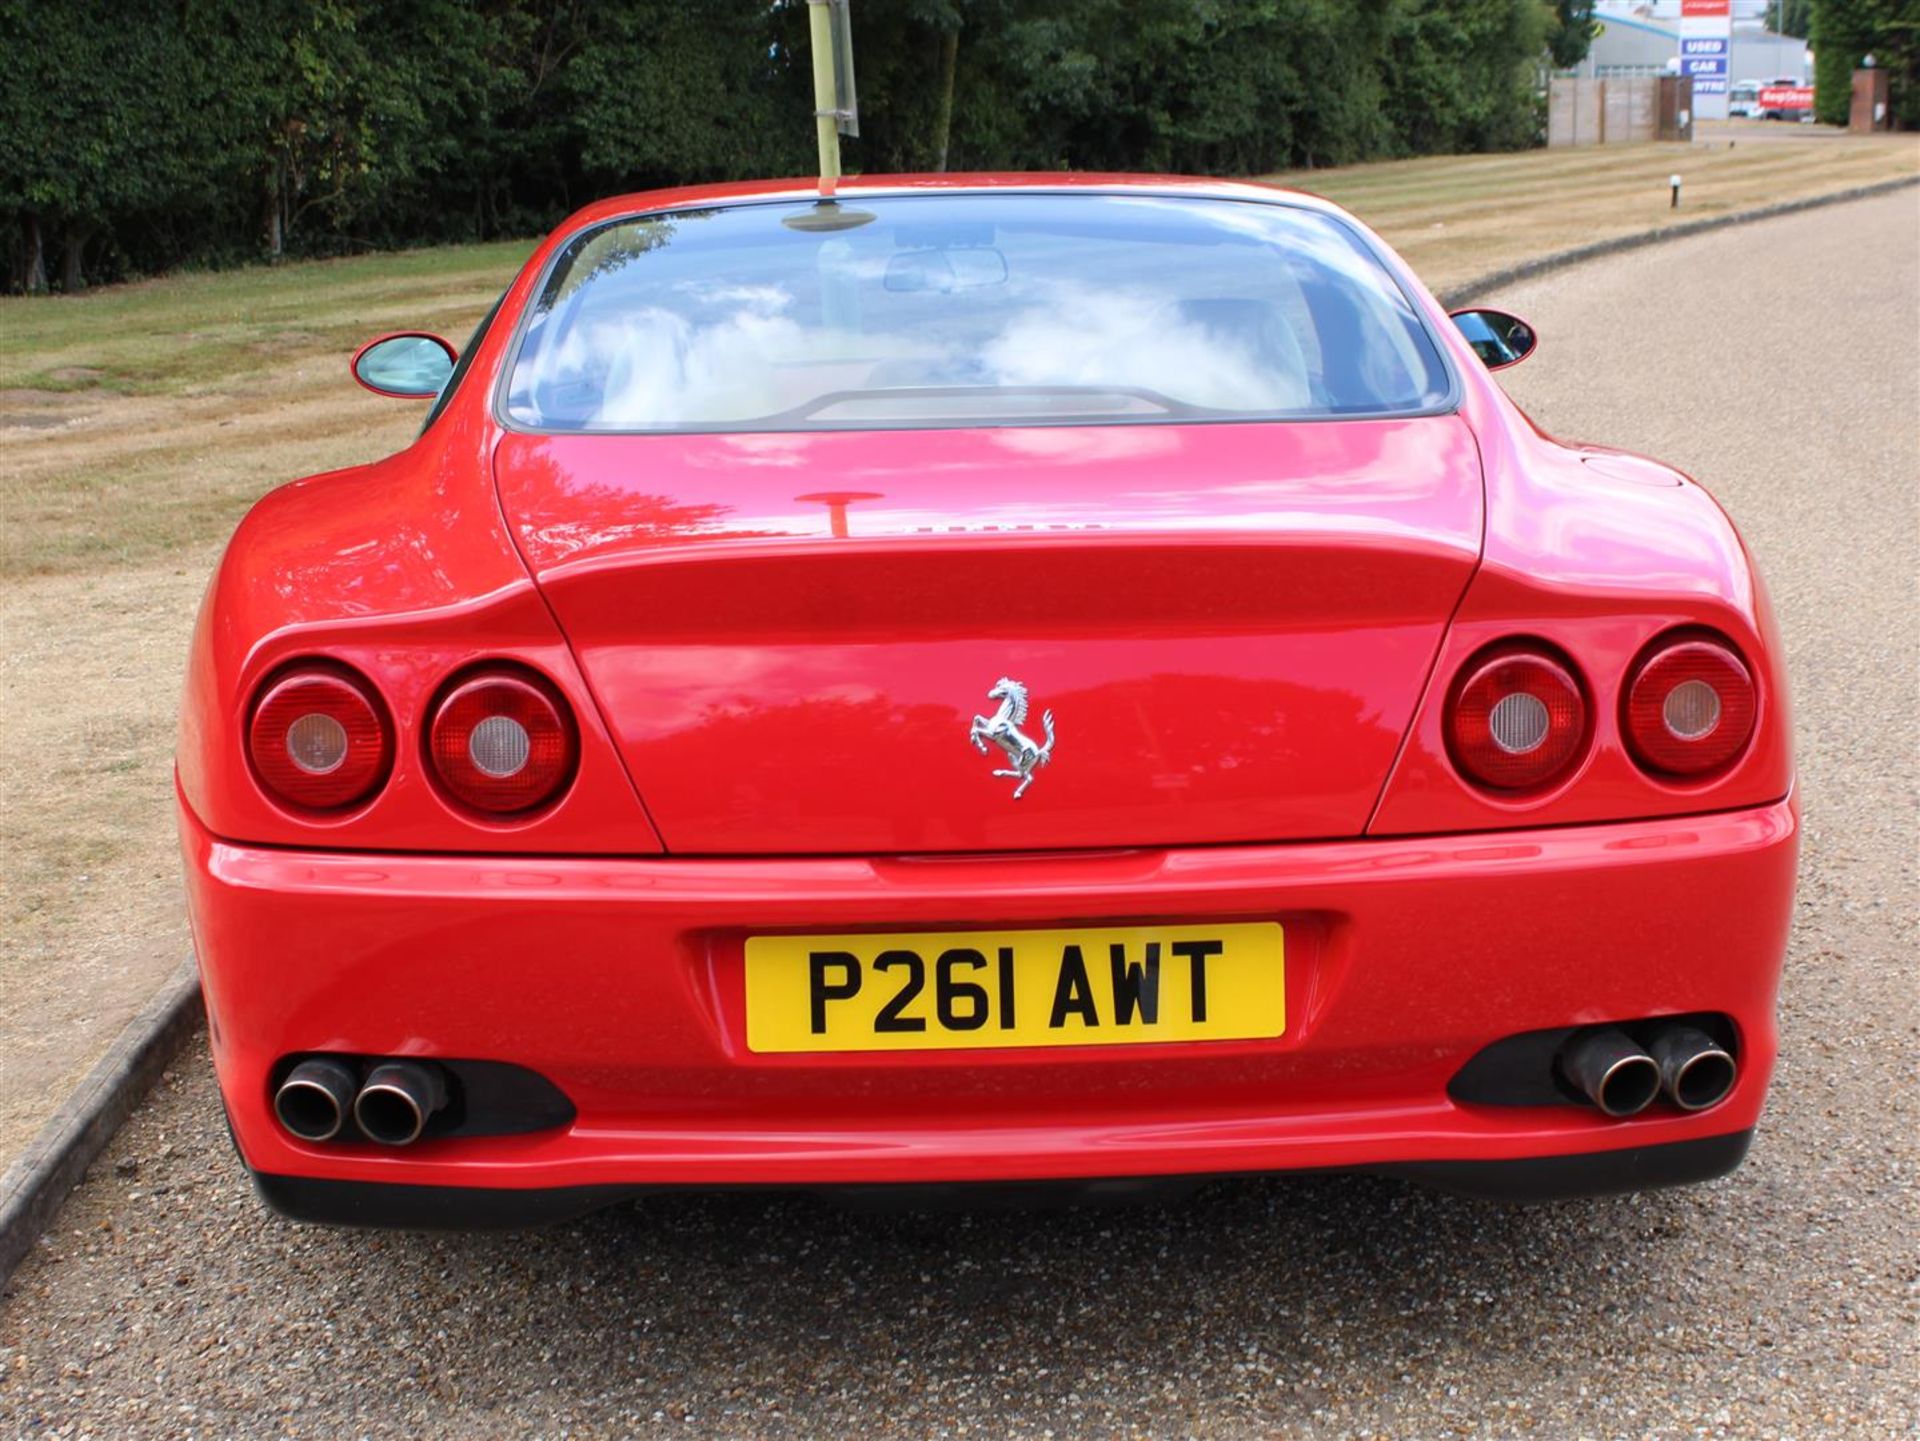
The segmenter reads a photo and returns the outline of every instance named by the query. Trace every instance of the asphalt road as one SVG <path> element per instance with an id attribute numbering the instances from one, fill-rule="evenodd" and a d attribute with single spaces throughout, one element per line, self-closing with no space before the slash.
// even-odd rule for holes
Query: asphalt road
<path id="1" fill-rule="evenodd" d="M 1920 560 L 1920 198 L 1911 192 L 1630 254 L 1527 285 L 1502 298 L 1543 330 L 1542 354 L 1513 376 L 1513 389 L 1547 428 L 1669 455 L 1709 482 L 1746 530 L 1781 608 L 1795 677 L 1808 843 L 1784 1004 L 1784 1062 L 1753 1158 L 1731 1179 L 1690 1191 L 1506 1210 L 1365 1179 L 1226 1182 L 1183 1204 L 1133 1211 L 865 1217 L 790 1198 L 731 1195 L 654 1200 L 553 1232 L 519 1236 L 400 1236 L 292 1228 L 255 1205 L 227 1147 L 202 1053 L 189 1057 L 117 1140 L 0 1305 L 0 1435 L 389 1436 L 1209 1434 L 1906 1437 L 1920 1432 L 1920 1004 L 1914 975 L 1920 650 L 1914 628 Z"/>

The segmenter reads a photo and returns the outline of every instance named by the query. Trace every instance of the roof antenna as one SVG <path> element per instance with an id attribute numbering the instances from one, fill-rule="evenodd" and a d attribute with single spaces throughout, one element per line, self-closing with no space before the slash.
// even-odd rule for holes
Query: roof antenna
<path id="1" fill-rule="evenodd" d="M 808 0 L 819 164 L 819 199 L 808 211 L 783 218 L 783 224 L 800 231 L 835 231 L 855 228 L 870 222 L 876 217 L 870 212 L 842 208 L 834 197 L 841 174 L 840 135 L 859 135 L 850 20 L 850 0 Z"/>

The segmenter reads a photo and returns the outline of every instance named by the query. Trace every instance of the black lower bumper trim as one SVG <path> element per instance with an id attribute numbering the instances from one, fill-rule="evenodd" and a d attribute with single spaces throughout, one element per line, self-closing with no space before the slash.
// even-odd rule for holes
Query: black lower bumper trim
<path id="1" fill-rule="evenodd" d="M 270 1207 L 290 1219 L 336 1225 L 381 1227 L 408 1230 L 464 1230 L 525 1229 L 568 1222 L 636 1196 L 645 1188 L 614 1185 L 529 1189 L 436 1186 L 340 1180 L 254 1173 L 255 1188 Z"/>
<path id="2" fill-rule="evenodd" d="M 1753 1134 L 1751 1130 L 1696 1140 L 1567 1155 L 1509 1159 L 1400 1163 L 1368 1169 L 1457 1195 L 1516 1202 L 1539 1202 L 1623 1193 L 1710 1181 L 1736 1170 L 1748 1152 Z"/>
<path id="3" fill-rule="evenodd" d="M 257 1174 L 253 1178 L 262 1197 L 275 1211 L 299 1221 L 416 1230 L 521 1229 L 563 1223 L 649 1193 L 749 1188 L 727 1187 L 609 1185 L 535 1189 L 430 1186 Z M 1561 1156 L 1492 1160 L 1411 1162 L 1359 1168 L 1458 1195 L 1513 1202 L 1535 1202 L 1622 1193 L 1712 1180 L 1735 1170 L 1749 1150 L 1751 1131 L 1698 1140 Z M 1174 1197 L 1212 1177 L 1174 1176 L 1024 1183 L 1007 1182 L 750 1188 L 814 1191 L 865 1208 L 881 1205 L 942 1209 L 958 1205 L 1006 1206 L 1016 1197 L 1043 1205 Z"/>

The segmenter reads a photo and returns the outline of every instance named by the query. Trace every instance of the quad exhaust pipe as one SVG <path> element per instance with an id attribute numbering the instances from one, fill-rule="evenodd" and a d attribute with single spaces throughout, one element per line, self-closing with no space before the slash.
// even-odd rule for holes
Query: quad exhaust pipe
<path id="1" fill-rule="evenodd" d="M 1645 1109 L 1659 1094 L 1661 1083 L 1660 1068 L 1652 1057 L 1620 1029 L 1609 1027 L 1579 1033 L 1570 1041 L 1560 1056 L 1562 1074 L 1605 1114 L 1618 1119 L 1634 1115 Z"/>
<path id="2" fill-rule="evenodd" d="M 447 1103 L 447 1087 L 439 1068 L 412 1062 L 382 1062 L 371 1069 L 354 1102 L 354 1117 L 361 1131 L 371 1140 L 389 1146 L 406 1146 L 419 1139 L 432 1115 Z"/>
<path id="3" fill-rule="evenodd" d="M 320 1142 L 333 1139 L 340 1133 L 351 1111 L 359 1087 L 358 1078 L 352 1069 L 338 1060 L 315 1058 L 299 1062 L 281 1083 L 274 1095 L 274 1112 L 286 1130 L 305 1141 Z"/>
<path id="4" fill-rule="evenodd" d="M 1720 1103 L 1731 1092 L 1737 1078 L 1737 1066 L 1731 1054 L 1703 1031 L 1688 1025 L 1661 1026 L 1645 1049 L 1618 1027 L 1604 1027 L 1577 1033 L 1562 1050 L 1557 1063 L 1563 1076 L 1605 1114 L 1619 1119 L 1637 1115 L 1663 1094 L 1681 1111 L 1699 1111 Z"/>
<path id="5" fill-rule="evenodd" d="M 408 1061 L 382 1061 L 373 1065 L 362 1081 L 355 1068 L 338 1059 L 314 1056 L 295 1065 L 273 1094 L 275 1116 L 290 1134 L 313 1143 L 340 1138 L 350 1118 L 363 1136 L 382 1145 L 405 1146 L 419 1139 L 433 1115 L 447 1105 L 448 1089 L 444 1074 L 437 1065 Z"/>
<path id="6" fill-rule="evenodd" d="M 1691 1026 L 1676 1025 L 1665 1028 L 1652 1041 L 1650 1053 L 1659 1067 L 1663 1092 L 1673 1104 L 1684 1111 L 1697 1111 L 1716 1105 L 1730 1093 L 1738 1076 L 1734 1058 L 1707 1034 Z"/>

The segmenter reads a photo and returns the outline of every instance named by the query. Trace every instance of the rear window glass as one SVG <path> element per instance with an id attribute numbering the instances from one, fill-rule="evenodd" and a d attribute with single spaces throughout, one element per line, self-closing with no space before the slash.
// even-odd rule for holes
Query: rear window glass
<path id="1" fill-rule="evenodd" d="M 562 251 L 533 304 L 505 386 L 506 418 L 524 428 L 553 431 L 786 430 L 1211 419 L 1294 419 L 1422 413 L 1445 405 L 1451 384 L 1435 344 L 1404 295 L 1350 229 L 1325 215 L 1281 204 L 1136 195 L 965 195 L 845 198 L 840 204 L 755 204 L 627 219 L 584 232 Z"/>

